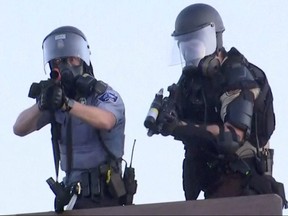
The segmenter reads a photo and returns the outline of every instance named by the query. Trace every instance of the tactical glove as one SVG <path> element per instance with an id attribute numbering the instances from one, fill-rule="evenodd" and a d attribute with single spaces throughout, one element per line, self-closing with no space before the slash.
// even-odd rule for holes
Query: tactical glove
<path id="1" fill-rule="evenodd" d="M 51 102 L 52 110 L 57 110 L 63 107 L 65 100 L 65 96 L 63 91 L 61 87 L 62 86 L 55 86 L 53 89 L 52 93 Z"/>
<path id="2" fill-rule="evenodd" d="M 172 115 L 171 113 L 165 113 L 160 118 L 161 123 L 160 124 L 160 134 L 164 136 L 173 135 L 173 133 L 176 127 L 179 126 L 179 122 L 180 122 L 175 114 Z"/>
<path id="3" fill-rule="evenodd" d="M 55 111 L 59 109 L 63 106 L 65 97 L 64 93 L 60 85 L 50 85 L 45 88 L 42 91 L 38 100 L 38 106 L 40 110 L 46 110 Z"/>
<path id="4" fill-rule="evenodd" d="M 51 94 L 50 92 L 52 91 L 52 87 L 53 87 L 52 85 L 48 85 L 46 86 L 42 89 L 41 90 L 40 96 L 37 99 L 38 106 L 40 111 L 45 110 L 49 110 L 49 98 Z"/>

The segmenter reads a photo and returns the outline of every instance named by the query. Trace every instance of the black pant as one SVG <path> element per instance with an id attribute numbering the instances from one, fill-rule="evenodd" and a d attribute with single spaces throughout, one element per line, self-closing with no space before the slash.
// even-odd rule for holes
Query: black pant
<path id="1" fill-rule="evenodd" d="M 245 160 L 249 165 L 251 171 L 249 175 L 243 175 L 242 173 L 229 170 L 229 167 L 222 169 L 216 166 L 209 167 L 206 160 L 199 161 L 192 157 L 186 157 L 183 162 L 183 187 L 185 194 L 186 200 L 196 200 L 201 190 L 204 192 L 205 199 L 226 197 L 245 196 L 261 194 L 278 194 L 282 198 L 283 202 L 283 207 L 288 208 L 288 203 L 285 196 L 284 184 L 278 182 L 271 176 L 263 174 L 259 174 L 256 168 L 255 163 L 253 159 Z"/>
<path id="2" fill-rule="evenodd" d="M 214 182 L 218 181 L 220 174 L 219 169 L 218 171 L 219 164 L 215 164 L 215 157 L 197 148 L 191 148 L 195 146 L 190 146 L 190 148 L 187 148 L 185 152 L 185 157 L 183 161 L 183 171 L 182 175 L 183 181 L 183 188 L 185 195 L 186 200 L 196 200 L 198 197 L 200 192 L 203 191 L 205 192 Z"/>

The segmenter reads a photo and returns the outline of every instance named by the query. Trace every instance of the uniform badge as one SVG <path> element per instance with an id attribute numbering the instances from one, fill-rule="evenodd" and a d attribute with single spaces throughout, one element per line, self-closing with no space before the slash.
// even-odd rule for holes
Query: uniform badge
<path id="1" fill-rule="evenodd" d="M 111 92 L 106 92 L 101 96 L 99 97 L 99 101 L 100 100 L 103 102 L 116 102 L 118 98 L 119 97 L 115 94 Z"/>

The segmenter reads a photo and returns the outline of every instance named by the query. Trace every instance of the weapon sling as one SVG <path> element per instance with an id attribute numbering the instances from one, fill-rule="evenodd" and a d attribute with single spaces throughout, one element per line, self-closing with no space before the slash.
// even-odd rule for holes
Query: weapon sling
<path id="1" fill-rule="evenodd" d="M 72 148 L 73 144 L 72 133 L 72 126 L 71 121 L 72 123 L 72 118 L 70 114 L 68 114 L 68 117 L 66 131 L 66 153 L 67 165 L 67 169 L 66 174 L 69 180 L 69 176 L 72 168 L 73 159 Z"/>
<path id="2" fill-rule="evenodd" d="M 56 181 L 58 181 L 59 169 L 60 158 L 60 154 L 59 143 L 58 143 L 60 136 L 60 124 L 59 124 L 56 122 L 54 113 L 52 113 L 51 131 L 51 137 L 52 145 L 54 160 L 55 171 L 56 177 Z"/>
<path id="3" fill-rule="evenodd" d="M 59 171 L 60 155 L 59 142 L 58 144 L 60 137 L 61 126 L 60 124 L 56 122 L 54 114 L 53 113 L 53 117 L 51 125 L 52 144 L 53 150 L 54 162 L 56 177 L 56 181 L 58 181 Z M 71 124 L 72 118 L 71 120 L 71 115 L 68 115 L 67 125 L 66 130 L 66 136 L 67 134 L 66 141 L 66 151 L 67 159 L 67 172 L 68 178 L 70 173 L 72 165 L 72 128 Z"/>

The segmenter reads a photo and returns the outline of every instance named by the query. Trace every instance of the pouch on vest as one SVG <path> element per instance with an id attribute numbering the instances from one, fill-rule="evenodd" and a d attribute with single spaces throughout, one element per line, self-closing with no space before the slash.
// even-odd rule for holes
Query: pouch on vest
<path id="1" fill-rule="evenodd" d="M 90 196 L 91 189 L 90 188 L 90 176 L 88 170 L 87 172 L 83 172 L 81 175 L 81 190 L 82 196 L 86 197 Z"/>
<path id="2" fill-rule="evenodd" d="M 101 190 L 101 179 L 99 173 L 99 169 L 95 168 L 90 170 L 90 174 L 91 190 L 91 196 L 92 200 L 97 200 L 102 196 L 103 190 L 102 188 Z"/>
<path id="3" fill-rule="evenodd" d="M 108 188 L 108 189 L 111 195 L 116 198 L 120 198 L 122 196 L 126 194 L 126 191 L 124 183 L 120 172 L 115 172 L 113 168 L 111 166 L 107 171 L 106 184 L 107 182 Z"/>
<path id="4" fill-rule="evenodd" d="M 128 205 L 134 204 L 133 203 L 133 197 L 137 190 L 137 180 L 135 180 L 135 170 L 134 168 L 130 166 L 126 166 L 124 172 L 124 178 L 123 176 L 124 183 L 126 190 L 126 194 L 120 198 L 120 200 L 121 204 Z"/>

